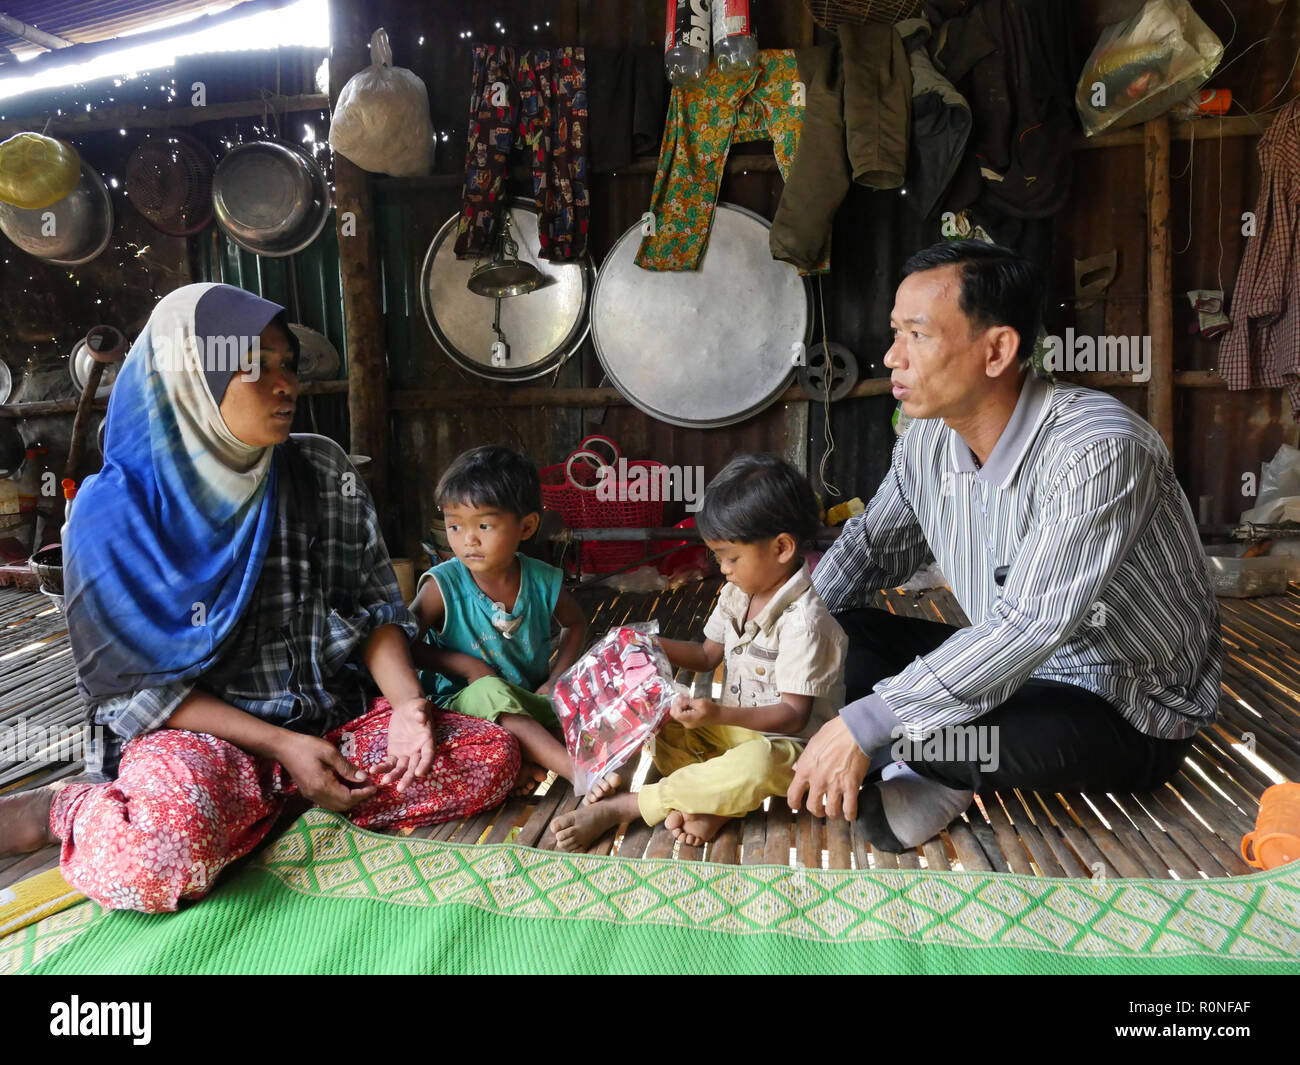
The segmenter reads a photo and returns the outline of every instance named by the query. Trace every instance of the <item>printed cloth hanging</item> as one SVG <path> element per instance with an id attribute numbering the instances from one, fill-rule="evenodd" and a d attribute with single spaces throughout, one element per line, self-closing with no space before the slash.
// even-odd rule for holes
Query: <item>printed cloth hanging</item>
<path id="1" fill-rule="evenodd" d="M 667 271 L 697 270 L 704 256 L 726 160 L 732 143 L 770 139 L 782 177 L 788 179 L 798 146 L 804 111 L 804 94 L 795 91 L 799 76 L 795 53 L 790 50 L 761 50 L 754 68 L 739 74 L 722 74 L 712 65 L 699 86 L 676 86 L 672 92 L 650 207 L 654 215 L 654 232 L 643 237 L 635 262 L 645 269 Z M 815 265 L 814 274 L 829 270 L 829 250 L 823 261 Z"/>
<path id="2" fill-rule="evenodd" d="M 588 112 L 584 49 L 577 47 L 520 51 L 510 46 L 479 45 L 475 49 L 464 192 L 455 251 L 459 259 L 488 253 L 505 188 L 506 171 L 511 150 L 522 142 L 528 149 L 532 168 L 534 197 L 538 203 L 540 258 L 555 261 L 574 261 L 586 255 L 590 208 L 587 185 L 587 134 Z"/>
<path id="3" fill-rule="evenodd" d="M 1255 234 L 1247 238 L 1230 309 L 1231 326 L 1221 344 L 1218 372 L 1226 379 L 1229 389 L 1287 388 L 1295 419 L 1300 420 L 1300 101 L 1293 101 L 1279 112 L 1258 145 L 1262 185 L 1254 216 Z"/>

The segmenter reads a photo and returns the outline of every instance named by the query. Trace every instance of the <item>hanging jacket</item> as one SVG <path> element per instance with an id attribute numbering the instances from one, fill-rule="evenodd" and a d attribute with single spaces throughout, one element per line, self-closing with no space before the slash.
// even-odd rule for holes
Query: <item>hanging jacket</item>
<path id="1" fill-rule="evenodd" d="M 925 5 L 932 18 L 948 18 L 940 27 L 934 56 L 936 66 L 968 101 L 974 123 L 967 151 L 981 178 L 978 203 L 1016 218 L 1043 218 L 1055 214 L 1066 202 L 1069 192 L 1071 140 L 1077 127 L 1072 98 L 1079 65 L 1074 61 L 1067 4 L 1061 0 L 943 0 Z M 954 202 L 953 209 L 968 205 Z"/>
<path id="2" fill-rule="evenodd" d="M 911 134 L 905 187 L 910 205 L 924 217 L 932 217 L 942 205 L 943 197 L 957 171 L 966 147 L 972 124 L 971 109 L 966 100 L 935 67 L 929 53 L 932 31 L 927 19 L 915 18 L 896 23 L 895 27 L 906 48 L 912 80 Z"/>

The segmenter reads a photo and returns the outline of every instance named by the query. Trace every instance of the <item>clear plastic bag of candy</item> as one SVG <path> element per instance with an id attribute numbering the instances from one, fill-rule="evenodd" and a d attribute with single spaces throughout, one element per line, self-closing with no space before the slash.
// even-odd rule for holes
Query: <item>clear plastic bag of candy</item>
<path id="1" fill-rule="evenodd" d="M 616 627 L 592 647 L 557 681 L 552 693 L 554 708 L 563 728 L 566 745 L 575 765 L 574 794 L 585 795 L 594 783 L 627 763 L 659 728 L 676 696 L 689 693 L 673 681 L 673 670 L 656 639 L 658 624 L 650 623 Z"/>

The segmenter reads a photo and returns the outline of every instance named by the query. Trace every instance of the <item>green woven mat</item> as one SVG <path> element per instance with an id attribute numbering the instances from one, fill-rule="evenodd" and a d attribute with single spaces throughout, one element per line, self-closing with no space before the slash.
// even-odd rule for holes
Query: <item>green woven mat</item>
<path id="1" fill-rule="evenodd" d="M 306 814 L 255 861 L 224 881 L 208 898 L 173 915 L 105 914 L 88 902 L 0 941 L 0 972 L 79 973 L 845 972 L 1218 973 L 1300 971 L 1300 863 L 1265 873 L 1219 880 L 1065 880 L 990 873 L 808 870 L 559 854 L 509 845 L 473 846 L 389 837 L 359 830 L 338 816 L 316 808 Z"/>

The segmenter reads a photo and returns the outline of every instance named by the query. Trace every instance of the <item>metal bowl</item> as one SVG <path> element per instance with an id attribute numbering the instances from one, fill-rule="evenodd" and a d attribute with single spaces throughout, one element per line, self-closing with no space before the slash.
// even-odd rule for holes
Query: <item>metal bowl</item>
<path id="1" fill-rule="evenodd" d="M 235 244 L 264 257 L 283 257 L 303 250 L 319 235 L 329 216 L 329 197 L 325 178 L 314 159 L 295 145 L 272 141 L 257 141 L 236 146 L 220 160 L 213 179 L 213 208 L 218 225 Z"/>
<path id="2" fill-rule="evenodd" d="M 47 262 L 59 265 L 76 266 L 91 261 L 104 251 L 111 239 L 114 222 L 114 215 L 110 195 L 99 174 L 82 160 L 80 183 L 71 193 L 46 208 L 29 210 L 0 202 L 0 230 L 20 249 Z"/>

